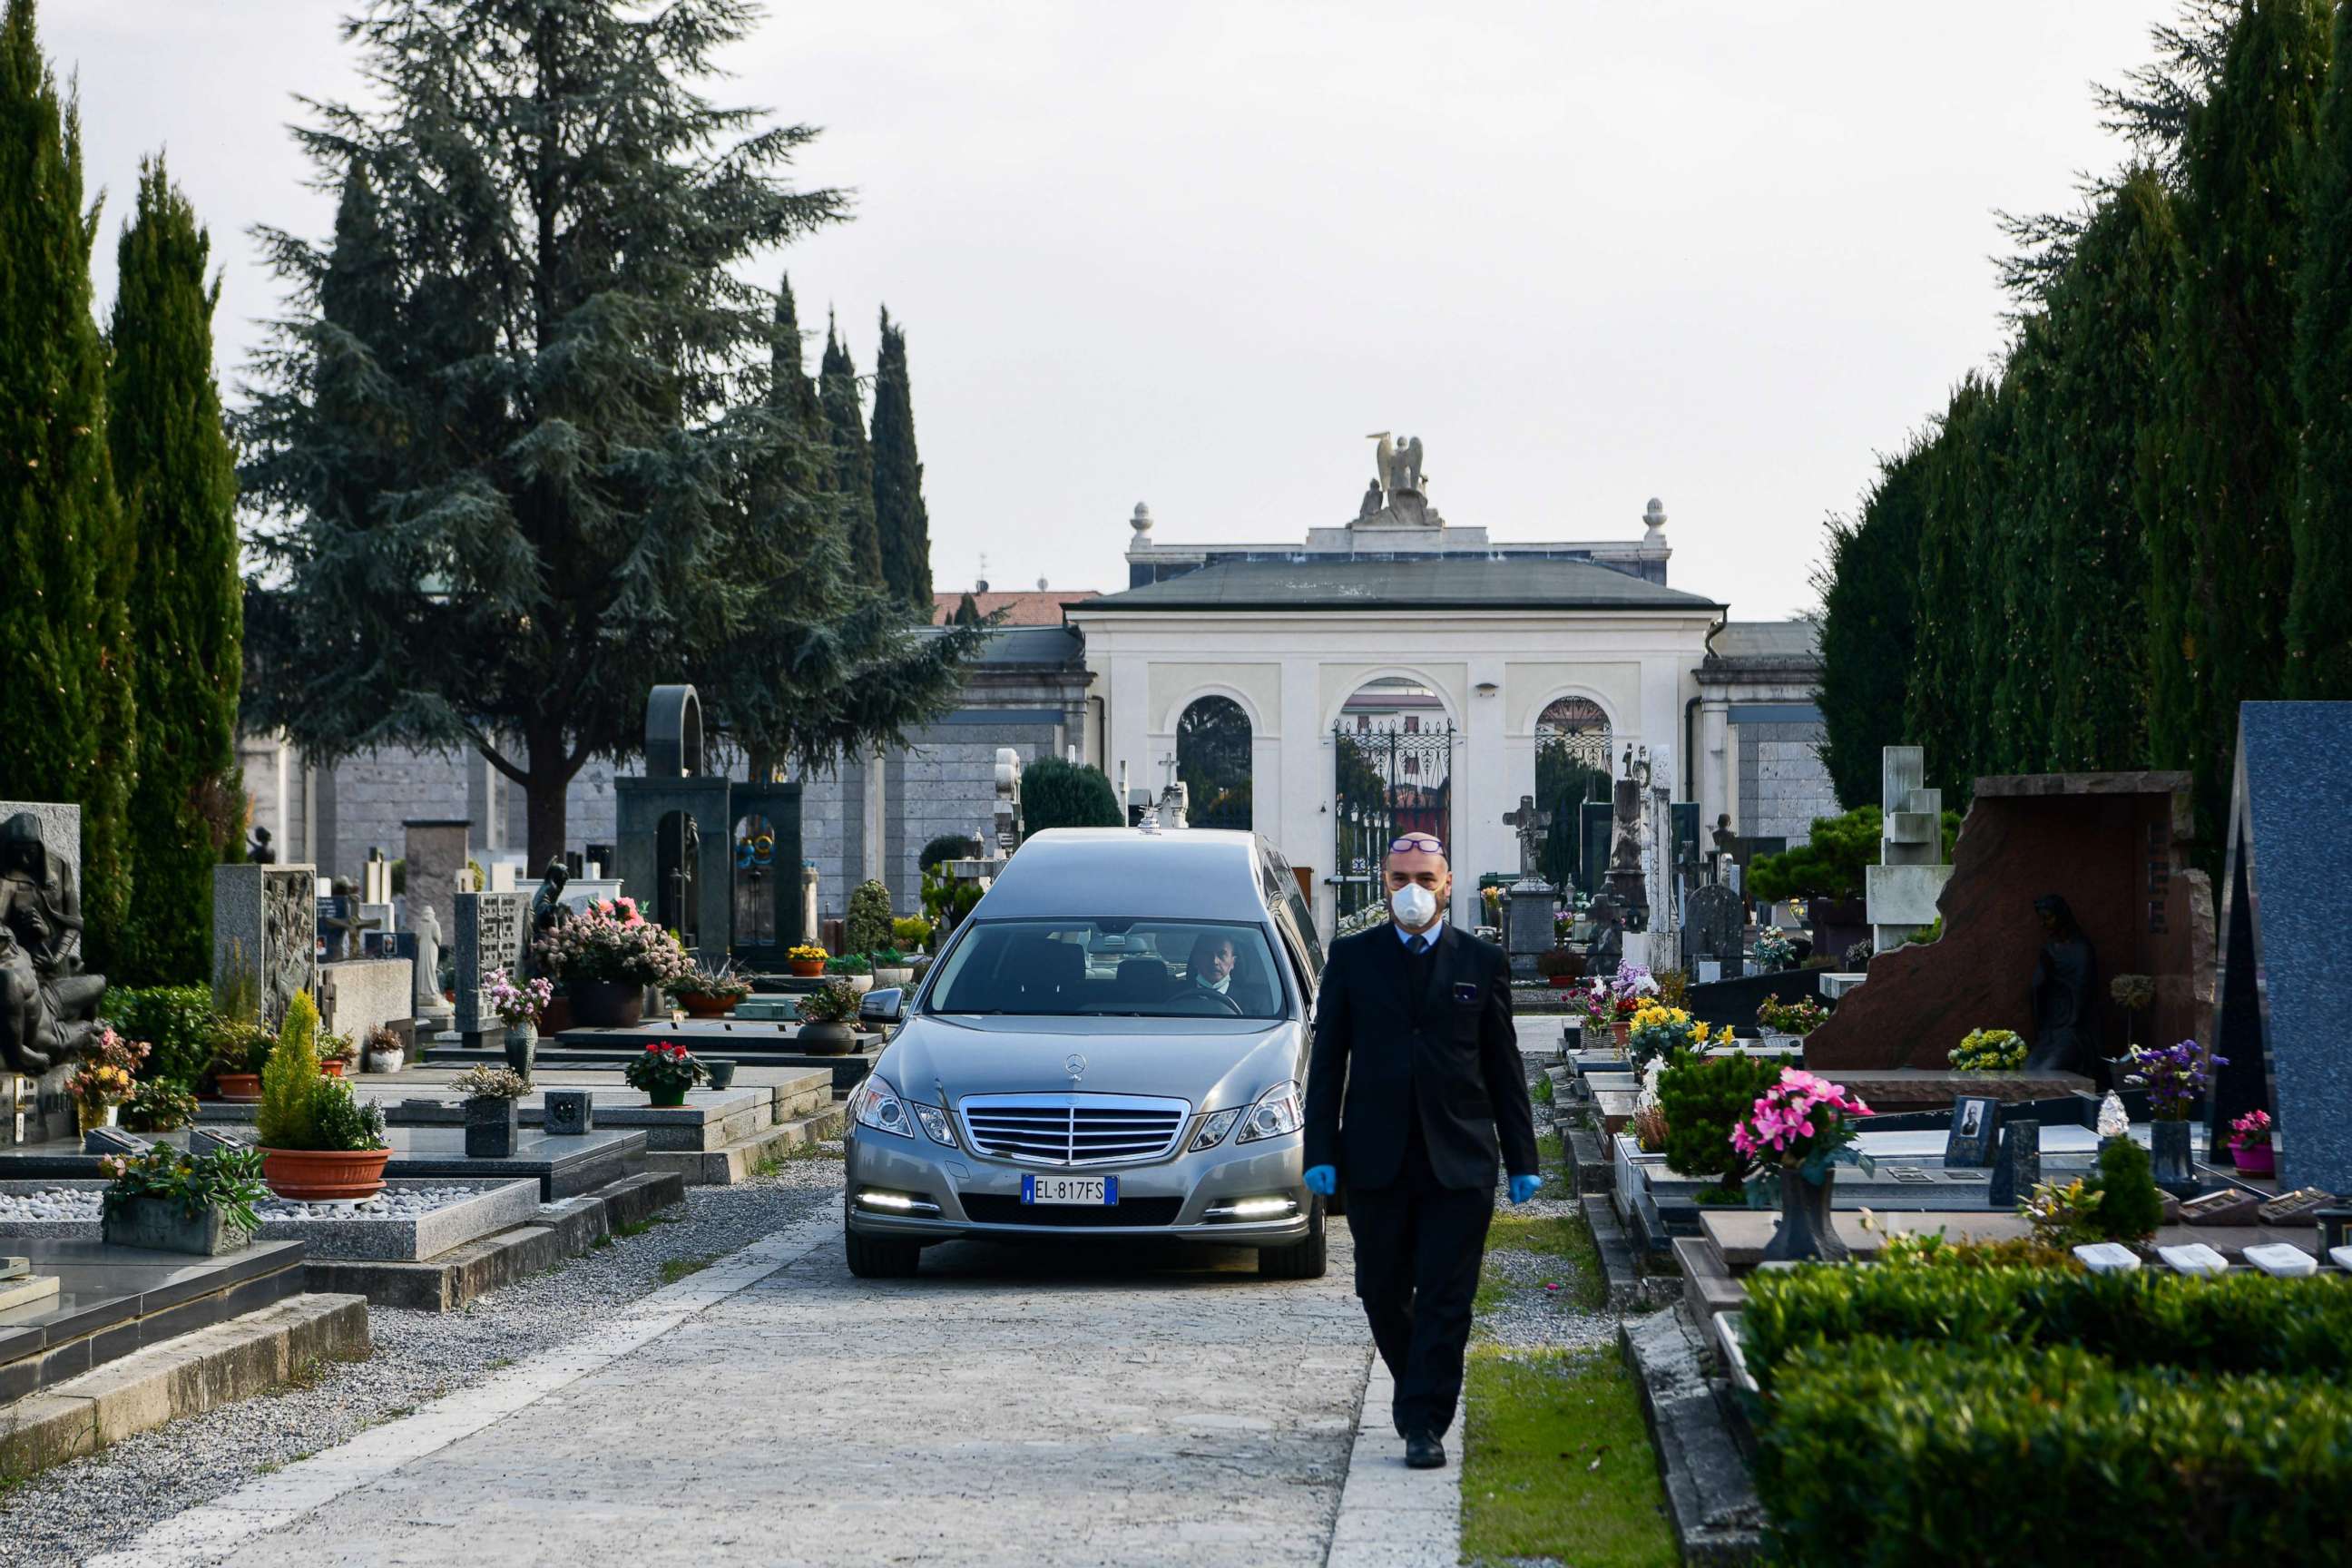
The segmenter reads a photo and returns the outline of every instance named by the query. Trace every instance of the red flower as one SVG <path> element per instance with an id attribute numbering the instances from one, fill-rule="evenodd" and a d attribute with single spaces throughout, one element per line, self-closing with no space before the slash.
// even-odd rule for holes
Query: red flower
<path id="1" fill-rule="evenodd" d="M 648 1043 L 645 1049 L 650 1053 L 658 1051 L 663 1047 L 657 1043 Z"/>

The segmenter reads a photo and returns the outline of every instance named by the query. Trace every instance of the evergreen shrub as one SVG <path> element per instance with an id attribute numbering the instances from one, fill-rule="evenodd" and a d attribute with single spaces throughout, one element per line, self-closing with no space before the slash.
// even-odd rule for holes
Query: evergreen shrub
<path id="1" fill-rule="evenodd" d="M 1659 1081 L 1659 1106 L 1668 1126 L 1664 1146 L 1671 1168 L 1688 1176 L 1715 1176 L 1720 1188 L 1738 1189 L 1754 1168 L 1754 1162 L 1732 1146 L 1729 1133 L 1780 1074 L 1779 1063 L 1742 1053 L 1711 1058 L 1676 1052 Z"/>
<path id="2" fill-rule="evenodd" d="M 212 1061 L 216 1015 L 211 988 L 200 985 L 143 987 L 110 987 L 106 994 L 100 1012 L 124 1038 L 146 1042 L 152 1048 L 139 1074 L 142 1079 L 165 1082 L 190 1089 L 206 1074 Z"/>
<path id="3" fill-rule="evenodd" d="M 286 1150 L 313 1149 L 313 1094 L 321 1079 L 316 1047 L 319 1016 L 308 991 L 298 992 L 289 1005 L 275 1045 L 262 1070 L 262 1098 L 257 1115 L 257 1137 L 261 1147 Z"/>
<path id="4" fill-rule="evenodd" d="M 849 953 L 866 954 L 889 946 L 893 940 L 893 918 L 889 890 L 882 881 L 869 879 L 857 886 L 850 895 L 845 927 L 845 944 Z"/>

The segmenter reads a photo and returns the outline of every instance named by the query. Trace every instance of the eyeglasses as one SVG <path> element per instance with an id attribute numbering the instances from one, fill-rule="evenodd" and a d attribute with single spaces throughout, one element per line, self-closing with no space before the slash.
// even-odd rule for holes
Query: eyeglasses
<path id="1" fill-rule="evenodd" d="M 1445 853 L 1442 841 L 1431 835 L 1415 833 L 1399 837 L 1391 842 L 1389 848 L 1391 853 L 1403 852 L 1418 849 L 1439 855 Z"/>

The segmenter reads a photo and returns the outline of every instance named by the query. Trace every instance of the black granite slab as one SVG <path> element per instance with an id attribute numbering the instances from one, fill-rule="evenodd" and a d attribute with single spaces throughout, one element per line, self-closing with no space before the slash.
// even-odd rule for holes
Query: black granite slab
<path id="1" fill-rule="evenodd" d="M 2352 917 L 2352 702 L 2242 702 L 2225 872 L 2220 900 L 2220 1002 L 2215 1049 L 2229 1061 L 2210 1099 L 2211 1133 L 2225 1138 L 2230 1119 L 2257 1106 L 2270 1110 L 2278 1126 L 2278 1177 L 2282 1189 L 2314 1185 L 2342 1195 L 2352 1192 L 2352 1058 L 2341 1037 L 2352 1007 L 2352 965 L 2346 963 L 2343 940 Z"/>
<path id="2" fill-rule="evenodd" d="M 60 1293 L 51 1303 L 0 1312 L 0 1405 L 146 1347 L 251 1311 L 304 1290 L 306 1245 L 299 1240 L 261 1242 L 218 1258 L 110 1246 L 98 1241 L 16 1238 L 9 1244 L 32 1258 L 33 1272 L 58 1278 Z"/>

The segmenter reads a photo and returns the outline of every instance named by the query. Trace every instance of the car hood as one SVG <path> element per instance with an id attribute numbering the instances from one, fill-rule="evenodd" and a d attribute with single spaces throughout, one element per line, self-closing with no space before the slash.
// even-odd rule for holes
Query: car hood
<path id="1" fill-rule="evenodd" d="M 917 1100 L 937 1104 L 941 1089 L 955 1101 L 973 1094 L 1085 1092 L 1174 1097 L 1190 1101 L 1195 1112 L 1244 1107 L 1284 1080 L 1304 1080 L 1304 1028 L 1296 1021 L 1081 1018 L 920 1015 L 909 1020 L 892 1039 L 875 1068 L 898 1092 Z M 1073 1056 L 1085 1058 L 1075 1084 L 1067 1065 Z"/>

